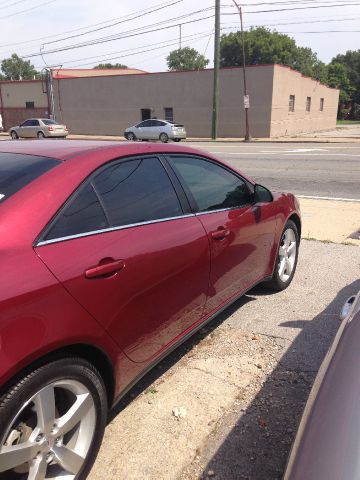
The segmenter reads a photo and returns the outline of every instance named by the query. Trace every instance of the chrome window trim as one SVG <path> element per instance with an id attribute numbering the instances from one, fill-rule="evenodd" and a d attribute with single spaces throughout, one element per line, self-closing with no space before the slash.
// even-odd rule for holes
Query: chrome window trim
<path id="1" fill-rule="evenodd" d="M 186 214 L 178 216 L 164 218 L 162 219 L 158 219 L 141 222 L 114 227 L 110 227 L 105 229 L 101 229 L 93 231 L 72 235 L 67 236 L 49 240 L 41 241 L 36 244 L 35 247 L 38 247 L 55 243 L 59 243 L 64 241 L 71 240 L 84 237 L 91 236 L 98 234 L 111 232 L 145 225 L 167 222 L 167 221 L 174 220 L 191 217 L 195 217 L 195 214 Z"/>
<path id="2" fill-rule="evenodd" d="M 208 214 L 217 213 L 227 211 L 237 210 L 242 208 L 249 207 L 253 204 L 250 203 L 245 204 L 240 206 L 231 207 L 222 209 L 220 209 L 213 210 L 207 211 L 198 212 L 194 215 L 198 216 Z"/>

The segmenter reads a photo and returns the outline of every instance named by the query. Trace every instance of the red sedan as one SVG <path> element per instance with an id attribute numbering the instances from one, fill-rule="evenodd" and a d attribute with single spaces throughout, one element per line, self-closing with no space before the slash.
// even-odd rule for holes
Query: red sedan
<path id="1" fill-rule="evenodd" d="M 265 282 L 274 290 L 282 290 L 290 284 L 296 268 L 301 225 L 298 202 L 292 194 L 271 192 L 209 154 L 184 146 L 153 144 L 71 141 L 66 142 L 34 141 L 0 143 L 1 260 L 0 317 L 0 479 L 85 479 L 94 461 L 102 439 L 108 411 L 147 370 L 224 308 L 258 283 Z"/>

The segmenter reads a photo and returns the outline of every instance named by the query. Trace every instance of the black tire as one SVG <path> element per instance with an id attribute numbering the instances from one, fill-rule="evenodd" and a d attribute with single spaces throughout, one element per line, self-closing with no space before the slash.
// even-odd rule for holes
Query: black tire
<path id="1" fill-rule="evenodd" d="M 298 258 L 299 246 L 299 235 L 297 227 L 293 221 L 289 220 L 286 224 L 281 235 L 277 255 L 276 262 L 272 279 L 264 284 L 265 286 L 274 291 L 281 291 L 287 288 L 291 283 L 296 270 Z M 294 263 L 291 273 L 286 280 L 281 279 L 279 272 L 281 259 L 280 254 L 280 250 L 282 246 L 285 233 L 289 229 L 294 232 L 296 248 Z"/>
<path id="2" fill-rule="evenodd" d="M 39 391 L 55 382 L 63 381 L 74 382 L 81 385 L 90 393 L 95 412 L 94 423 L 95 429 L 84 461 L 75 477 L 76 480 L 85 480 L 96 458 L 103 436 L 107 418 L 108 406 L 106 391 L 103 381 L 98 371 L 88 362 L 82 358 L 72 357 L 67 357 L 52 361 L 36 369 L 22 378 L 5 393 L 0 398 L 0 449 L 8 437 L 10 429 L 14 431 L 15 425 L 19 423 L 19 412 L 25 412 L 32 403 L 23 408 L 29 400 Z M 0 473 L 0 480 L 28 478 L 20 476 L 11 469 Z M 60 468 L 56 465 L 49 468 Z M 56 404 L 57 411 L 61 408 Z M 62 440 L 66 445 L 65 436 Z M 22 443 L 20 438 L 16 443 Z M 0 468 L 1 466 L 1 453 L 0 455 Z M 32 412 L 32 416 L 37 415 Z"/>
<path id="3" fill-rule="evenodd" d="M 179 138 L 174 138 L 174 140 L 173 138 L 174 142 L 179 142 L 182 140 Z"/>
<path id="4" fill-rule="evenodd" d="M 37 138 L 39 139 L 43 139 L 45 138 L 45 134 L 41 131 L 40 130 L 37 134 Z"/>
<path id="5" fill-rule="evenodd" d="M 127 135 L 127 140 L 132 141 L 136 141 L 137 139 L 136 135 L 132 132 L 128 132 Z"/>
<path id="6" fill-rule="evenodd" d="M 12 130 L 10 133 L 11 138 L 14 140 L 15 140 L 19 138 L 18 133 L 17 135 L 16 131 Z"/>
<path id="7" fill-rule="evenodd" d="M 164 132 L 163 132 L 159 134 L 159 139 L 162 143 L 166 143 L 170 140 L 169 139 L 168 135 Z"/>

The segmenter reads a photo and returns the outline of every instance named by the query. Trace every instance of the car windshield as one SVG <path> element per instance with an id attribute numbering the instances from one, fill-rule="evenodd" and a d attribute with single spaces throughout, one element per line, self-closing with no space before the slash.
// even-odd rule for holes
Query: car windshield
<path id="1" fill-rule="evenodd" d="M 57 122 L 53 120 L 49 119 L 41 119 L 42 122 L 46 125 L 57 125 Z"/>
<path id="2" fill-rule="evenodd" d="M 61 163 L 60 161 L 50 158 L 29 155 L 10 153 L 0 153 L 0 202 L 2 202 L 14 194 L 47 171 Z"/>

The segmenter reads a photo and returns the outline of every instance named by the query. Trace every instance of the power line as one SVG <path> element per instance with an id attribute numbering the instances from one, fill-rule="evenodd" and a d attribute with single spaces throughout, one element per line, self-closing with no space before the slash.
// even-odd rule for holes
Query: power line
<path id="1" fill-rule="evenodd" d="M 3 9 L 11 8 L 12 7 L 20 3 L 22 3 L 26 1 L 29 1 L 27 0 L 16 0 L 18 1 L 8 4 L 8 2 L 7 1 L 0 4 L 0 8 Z"/>
<path id="2" fill-rule="evenodd" d="M 55 40 L 47 42 L 43 45 L 49 45 L 55 43 L 61 42 L 65 40 L 73 38 L 86 35 L 92 33 L 118 25 L 127 22 L 141 18 L 145 16 L 164 9 L 179 3 L 183 2 L 183 0 L 176 0 L 170 3 L 169 2 L 165 5 L 155 8 L 144 13 L 137 14 L 131 18 L 124 20 L 120 20 L 116 22 L 106 26 L 101 27 L 81 33 L 62 38 Z"/>
<path id="3" fill-rule="evenodd" d="M 286 11 L 305 10 L 314 9 L 327 8 L 331 8 L 349 6 L 356 6 L 360 5 L 360 3 L 339 3 L 341 4 L 321 5 L 312 5 L 304 7 L 298 7 L 284 8 L 278 9 L 262 10 L 250 11 L 246 11 L 247 14 L 261 13 L 280 12 Z M 232 13 L 223 13 L 223 15 L 232 15 Z"/>
<path id="4" fill-rule="evenodd" d="M 316 20 L 305 20 L 293 22 L 270 23 L 262 23 L 261 26 L 267 26 L 271 27 L 292 25 L 302 25 L 304 24 L 323 23 L 339 22 L 346 21 L 354 21 L 360 19 L 360 17 L 353 17 L 351 18 L 338 18 L 323 20 L 322 19 Z M 231 24 L 238 25 L 238 22 L 229 22 L 222 25 L 229 25 Z M 249 27 L 256 26 L 254 27 L 259 26 L 257 23 L 256 25 L 248 26 Z"/>
<path id="5" fill-rule="evenodd" d="M 3 19 L 19 15 L 33 10 L 50 4 L 55 2 L 57 0 L 48 0 L 47 2 L 40 4 L 24 10 L 10 14 L 3 16 L 0 17 L 0 19 Z"/>
<path id="6" fill-rule="evenodd" d="M 114 57 L 108 58 L 103 58 L 99 60 L 96 61 L 100 63 L 114 60 L 116 60 L 144 53 L 174 46 L 178 44 L 178 38 L 177 38 L 170 43 L 168 41 L 167 44 L 159 47 L 159 44 L 154 44 L 157 46 L 150 48 L 140 50 L 136 52 L 132 52 L 122 55 Z M 207 38 L 208 34 L 204 35 L 200 35 L 195 36 L 190 40 L 185 41 L 184 43 L 189 43 L 189 41 L 198 40 L 198 39 Z M 87 62 L 89 63 L 84 63 L 75 65 L 73 68 L 86 66 L 95 64 L 93 63 L 95 62 Z"/>
<path id="7" fill-rule="evenodd" d="M 127 48 L 119 51 L 111 52 L 105 54 L 88 57 L 84 57 L 79 59 L 67 61 L 68 62 L 59 62 L 63 65 L 66 65 L 76 63 L 86 60 L 102 59 L 100 60 L 95 60 L 98 62 L 112 60 L 116 58 L 121 58 L 120 56 L 112 58 L 104 58 L 106 57 L 115 55 L 127 52 L 133 52 L 137 50 L 145 48 L 144 44 L 143 46 L 132 48 L 131 49 Z M 157 42 L 147 45 L 145 47 L 154 47 L 160 45 L 166 44 L 170 42 L 177 42 L 179 38 L 175 37 L 168 40 L 161 42 Z M 201 36 L 201 38 L 209 36 L 209 31 L 195 34 L 188 35 L 183 37 L 183 39 L 189 39 L 195 37 Z M 87 64 L 94 63 L 95 62 L 91 62 Z"/>
<path id="8" fill-rule="evenodd" d="M 146 34 L 173 28 L 178 26 L 179 22 L 178 23 L 170 25 L 143 31 L 143 29 L 148 27 L 142 27 L 139 32 L 127 34 L 128 35 L 120 34 L 114 35 L 109 38 L 109 37 L 102 38 L 82 43 L 83 44 L 77 44 L 55 49 L 42 52 L 43 54 L 47 54 L 58 53 L 58 52 L 72 50 L 78 48 L 100 44 L 120 39 L 130 38 L 132 37 Z M 202 17 L 198 19 L 191 20 L 181 23 L 184 24 L 189 24 L 205 20 L 214 17 L 214 14 L 208 16 Z M 36 57 L 41 55 L 41 53 L 34 53 L 33 54 L 22 56 L 22 58 L 29 58 Z M 178 16 L 177 18 L 171 19 L 172 22 L 178 20 Z"/>
<path id="9" fill-rule="evenodd" d="M 100 22 L 94 24 L 90 24 L 84 27 L 78 27 L 74 29 L 69 30 L 58 33 L 40 37 L 20 42 L 5 44 L 1 44 L 0 48 L 10 47 L 14 47 L 14 46 L 32 43 L 50 38 L 56 37 L 70 33 L 76 32 L 101 25 L 118 20 L 125 19 L 134 15 L 134 12 L 120 17 L 116 17 Z M 155 8 L 169 3 L 169 0 L 167 2 L 155 5 L 151 8 Z M 141 10 L 136 13 L 144 13 L 152 9 L 150 8 L 145 8 L 147 9 Z M 21 0 L 24 1 L 26 0 Z"/>

